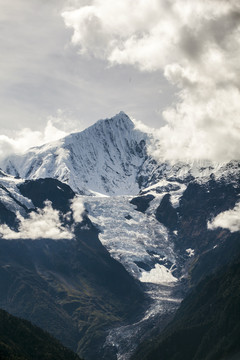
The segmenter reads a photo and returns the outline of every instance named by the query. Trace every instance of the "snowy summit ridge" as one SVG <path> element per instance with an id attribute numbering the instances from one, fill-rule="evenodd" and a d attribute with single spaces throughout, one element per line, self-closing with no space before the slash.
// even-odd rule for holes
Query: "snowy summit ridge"
<path id="1" fill-rule="evenodd" d="M 67 183 L 76 191 L 83 194 L 91 194 L 100 193 L 106 195 L 137 194 L 140 190 L 136 180 L 138 171 L 145 159 L 146 153 L 145 146 L 145 142 L 147 135 L 134 128 L 134 124 L 124 112 L 121 112 L 110 119 L 100 120 L 82 132 L 71 134 L 60 140 L 38 147 L 32 148 L 26 153 L 22 155 L 15 155 L 10 157 L 2 164 L 2 168 L 12 175 L 27 179 L 33 179 L 51 177 Z"/>
<path id="2" fill-rule="evenodd" d="M 66 183 L 76 192 L 83 195 L 136 195 L 140 191 L 155 185 L 161 187 L 173 182 L 186 183 L 194 179 L 201 183 L 208 182 L 210 178 L 221 179 L 227 178 L 230 182 L 238 181 L 239 167 L 239 161 L 234 161 L 227 163 L 215 163 L 207 160 L 181 161 L 170 162 L 163 159 L 152 157 L 150 149 L 161 146 L 159 138 L 154 140 L 154 136 L 151 132 L 146 133 L 137 129 L 132 121 L 123 111 L 111 118 L 98 121 L 93 125 L 81 132 L 71 134 L 60 140 L 38 147 L 32 148 L 23 155 L 13 155 L 4 160 L 1 165 L 2 169 L 9 174 L 25 179 L 54 178 Z"/>

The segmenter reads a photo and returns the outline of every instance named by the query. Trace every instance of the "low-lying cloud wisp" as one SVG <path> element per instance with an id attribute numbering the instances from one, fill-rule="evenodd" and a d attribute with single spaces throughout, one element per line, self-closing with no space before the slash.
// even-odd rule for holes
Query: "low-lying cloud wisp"
<path id="1" fill-rule="evenodd" d="M 208 227 L 210 230 L 214 230 L 220 227 L 220 228 L 224 228 L 230 230 L 231 232 L 235 232 L 240 231 L 240 202 L 235 205 L 235 207 L 231 210 L 230 210 L 223 212 L 218 215 L 210 222 L 208 222 Z"/>
<path id="2" fill-rule="evenodd" d="M 75 196 L 71 203 L 71 209 L 73 214 L 73 218 L 76 223 L 80 223 L 83 219 L 83 214 L 85 209 L 83 201 L 79 196 Z"/>
<path id="3" fill-rule="evenodd" d="M 4 224 L 0 226 L 0 232 L 3 238 L 8 239 L 31 239 L 33 240 L 43 238 L 48 238 L 56 240 L 63 239 L 71 239 L 73 236 L 69 229 L 64 228 L 60 220 L 59 213 L 57 210 L 53 209 L 50 201 L 46 201 L 44 209 L 39 209 L 35 212 L 33 211 L 30 213 L 28 218 L 25 218 L 18 213 L 17 214 L 17 218 L 19 221 L 19 230 L 15 231 L 11 230 L 8 226 Z"/>
<path id="4" fill-rule="evenodd" d="M 47 200 L 43 209 L 37 209 L 36 211 L 32 211 L 29 215 L 29 217 L 25 218 L 18 212 L 16 215 L 19 222 L 19 227 L 17 232 L 9 228 L 6 224 L 0 225 L 0 234 L 2 238 L 7 239 L 29 239 L 33 240 L 40 239 L 51 239 L 53 240 L 70 239 L 74 238 L 74 225 L 70 226 L 64 226 L 60 219 L 60 215 L 59 211 L 52 208 L 51 202 Z M 84 211 L 84 206 L 83 201 L 79 197 L 75 197 L 72 201 L 71 206 L 74 222 L 78 223 L 82 221 L 82 215 Z"/>

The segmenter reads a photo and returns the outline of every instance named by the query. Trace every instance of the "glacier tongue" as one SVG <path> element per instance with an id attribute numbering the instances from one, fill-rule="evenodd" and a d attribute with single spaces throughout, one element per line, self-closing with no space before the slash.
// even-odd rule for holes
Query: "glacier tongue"
<path id="1" fill-rule="evenodd" d="M 151 297 L 152 301 L 142 318 L 141 318 L 130 324 L 124 325 L 110 330 L 106 339 L 104 346 L 104 353 L 103 360 L 108 360 L 112 357 L 109 356 L 114 350 L 117 360 L 129 360 L 139 344 L 147 338 L 151 334 L 155 324 L 158 324 L 158 330 L 163 330 L 178 308 L 182 299 L 179 295 L 177 290 L 178 286 L 171 283 L 163 285 L 145 284 L 145 292 Z"/>
<path id="2" fill-rule="evenodd" d="M 145 292 L 148 296 L 150 301 L 143 316 L 132 323 L 111 329 L 107 336 L 103 351 L 104 352 L 103 359 L 106 360 L 112 358 L 112 352 L 115 352 L 118 360 L 128 360 L 138 345 L 152 328 L 153 324 L 160 323 L 164 325 L 166 321 L 177 309 L 181 300 L 178 290 L 181 286 L 180 282 L 174 274 L 177 261 L 173 244 L 169 238 L 167 229 L 157 221 L 154 215 L 156 209 L 159 204 L 162 194 L 155 194 L 155 198 L 152 202 L 148 210 L 144 213 L 135 210 L 135 206 L 130 203 L 132 197 L 128 196 L 96 197 L 84 197 L 84 202 L 90 218 L 93 223 L 99 228 L 100 232 L 99 237 L 102 243 L 108 250 L 113 257 L 124 265 L 127 270 L 137 279 L 141 281 Z"/>
<path id="3" fill-rule="evenodd" d="M 124 196 L 114 197 L 85 197 L 84 201 L 91 220 L 98 227 L 100 231 L 99 237 L 102 243 L 114 258 L 123 264 L 128 271 L 136 278 L 145 282 L 146 274 L 155 269 L 156 264 L 162 265 L 162 271 L 157 272 L 159 276 L 155 276 L 155 280 L 149 281 L 154 283 L 161 284 L 171 281 L 176 281 L 172 275 L 167 278 L 168 269 L 164 270 L 166 263 L 173 271 L 176 261 L 173 244 L 169 239 L 167 229 L 157 221 L 154 215 L 154 211 L 150 213 L 143 213 L 135 210 L 135 206 L 130 203 L 132 197 Z M 161 280 L 161 273 L 163 277 Z"/>

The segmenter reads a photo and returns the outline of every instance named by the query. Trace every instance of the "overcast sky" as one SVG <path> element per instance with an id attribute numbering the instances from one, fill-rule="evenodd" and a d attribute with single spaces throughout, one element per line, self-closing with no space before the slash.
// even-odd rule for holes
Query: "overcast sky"
<path id="1" fill-rule="evenodd" d="M 0 156 L 12 151 L 17 151 L 64 135 L 72 131 L 81 130 L 92 124 L 98 119 L 112 116 L 122 110 L 131 116 L 149 126 L 159 128 L 158 136 L 161 140 L 161 149 L 156 152 L 156 156 L 171 158 L 205 158 L 224 160 L 240 157 L 240 79 L 240 4 L 238 0 L 83 0 L 0 0 L 0 109 Z"/>
<path id="2" fill-rule="evenodd" d="M 71 45 L 72 30 L 66 28 L 62 12 L 69 8 L 69 2 L 60 0 L 14 0 L 8 1 L 0 0 L 1 8 L 0 16 L 1 26 L 0 38 L 1 44 L 1 65 L 0 69 L 1 93 L 1 107 L 0 118 L 2 131 L 9 129 L 21 129 L 27 126 L 33 129 L 40 129 L 46 122 L 49 116 L 56 117 L 60 109 L 67 118 L 72 118 L 80 129 L 86 127 L 99 119 L 114 115 L 122 110 L 136 118 L 157 127 L 161 121 L 161 112 L 173 93 L 162 73 L 142 72 L 132 66 L 120 65 L 111 67 L 109 63 L 103 59 L 78 55 L 78 47 Z"/>

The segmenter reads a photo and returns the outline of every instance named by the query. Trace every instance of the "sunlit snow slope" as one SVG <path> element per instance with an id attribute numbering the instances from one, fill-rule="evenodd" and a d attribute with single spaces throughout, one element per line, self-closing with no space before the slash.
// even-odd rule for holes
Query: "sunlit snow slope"
<path id="1" fill-rule="evenodd" d="M 98 193 L 111 195 L 126 194 L 136 194 L 139 190 L 137 176 L 140 168 L 145 159 L 145 142 L 147 135 L 135 129 L 133 123 L 125 113 L 121 112 L 113 118 L 99 121 L 94 125 L 79 133 L 74 133 L 58 141 L 34 148 L 30 149 L 27 153 L 21 156 L 13 156 L 8 159 L 2 164 L 2 168 L 10 174 L 28 179 L 33 179 L 51 177 L 58 179 L 69 184 L 73 189 L 79 193 L 90 194 Z"/>
<path id="2" fill-rule="evenodd" d="M 7 174 L 0 170 L 0 201 L 3 206 L 9 211 L 16 213 L 17 211 L 22 215 L 26 215 L 26 213 L 29 209 L 33 209 L 34 207 L 30 199 L 27 198 L 22 195 L 18 187 L 21 184 L 25 181 L 21 179 L 16 179 L 16 178 Z"/>
<path id="3" fill-rule="evenodd" d="M 157 148 L 160 154 L 161 140 L 154 139 L 154 133 L 145 133 L 137 129 L 132 121 L 123 111 L 111 119 L 100 120 L 82 132 L 72 134 L 60 140 L 38 147 L 32 148 L 24 154 L 11 156 L 0 163 L 1 168 L 9 174 L 26 179 L 34 179 L 52 177 L 68 184 L 75 191 L 81 194 L 90 195 L 104 194 L 109 195 L 133 195 L 148 186 L 156 184 L 160 180 L 186 182 L 192 179 L 202 182 L 207 182 L 212 175 L 217 179 L 224 178 L 231 182 L 237 176 L 239 163 L 237 161 L 228 163 L 213 163 L 208 161 L 180 162 L 167 162 L 160 158 L 152 158 L 152 150 Z"/>

